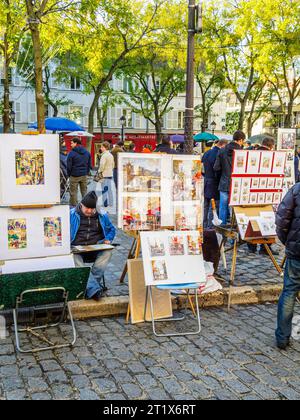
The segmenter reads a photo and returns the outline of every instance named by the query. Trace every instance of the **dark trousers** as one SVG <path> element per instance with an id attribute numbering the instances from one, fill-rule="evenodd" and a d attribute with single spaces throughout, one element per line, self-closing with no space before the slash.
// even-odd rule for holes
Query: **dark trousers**
<path id="1" fill-rule="evenodd" d="M 206 198 L 204 200 L 204 218 L 203 223 L 204 229 L 212 229 L 214 226 L 212 222 L 213 220 L 213 212 L 211 202 L 211 200 Z M 220 203 L 219 200 L 215 200 L 216 204 L 217 214 L 219 211 L 219 207 Z"/>

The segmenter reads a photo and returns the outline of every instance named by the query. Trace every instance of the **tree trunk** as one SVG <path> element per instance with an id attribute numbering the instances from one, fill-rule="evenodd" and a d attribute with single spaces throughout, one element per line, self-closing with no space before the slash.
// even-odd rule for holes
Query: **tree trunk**
<path id="1" fill-rule="evenodd" d="M 293 124 L 293 120 L 292 122 L 293 116 L 293 103 L 294 103 L 293 99 L 290 99 L 287 109 L 287 113 L 285 117 L 285 122 L 284 124 L 285 128 L 292 128 Z"/>
<path id="2" fill-rule="evenodd" d="M 45 105 L 43 89 L 43 72 L 42 55 L 40 38 L 39 27 L 39 23 L 30 23 L 30 28 L 32 37 L 35 69 L 35 93 L 36 101 L 37 117 L 37 121 L 38 131 L 41 133 L 45 133 Z"/>
<path id="3" fill-rule="evenodd" d="M 246 112 L 246 105 L 247 101 L 245 98 L 244 100 L 239 103 L 241 103 L 241 107 L 239 117 L 238 129 L 243 131 L 244 129 L 244 124 Z"/>
<path id="4" fill-rule="evenodd" d="M 155 127 L 157 138 L 157 143 L 160 144 L 162 140 L 162 126 L 159 118 L 157 119 L 156 119 L 155 123 Z"/>
<path id="5" fill-rule="evenodd" d="M 5 54 L 4 65 L 4 82 L 3 86 L 4 90 L 3 97 L 3 132 L 5 133 L 9 133 L 10 131 L 10 123 L 11 125 L 10 116 L 10 97 L 9 76 L 9 61 L 7 57 L 7 54 Z"/>
<path id="6" fill-rule="evenodd" d="M 99 84 L 96 89 L 94 95 L 93 101 L 90 108 L 89 112 L 88 121 L 88 132 L 92 134 L 93 134 L 94 130 L 94 119 L 95 113 L 98 108 L 99 101 L 101 94 L 102 89 L 102 85 L 100 84 Z M 87 141 L 87 149 L 90 153 L 91 152 L 92 138 L 88 138 Z"/>

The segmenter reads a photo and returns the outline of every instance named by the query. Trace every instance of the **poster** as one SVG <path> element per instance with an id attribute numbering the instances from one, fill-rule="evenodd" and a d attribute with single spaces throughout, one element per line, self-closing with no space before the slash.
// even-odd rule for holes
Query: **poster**
<path id="1" fill-rule="evenodd" d="M 199 232 L 195 231 L 162 231 L 158 232 L 141 232 L 141 241 L 146 285 L 160 285 L 190 283 L 206 283 L 206 278 L 202 248 L 202 238 Z"/>
<path id="2" fill-rule="evenodd" d="M 261 152 L 259 151 L 249 151 L 248 158 L 247 174 L 258 174 L 260 166 Z"/>
<path id="3" fill-rule="evenodd" d="M 118 226 L 125 231 L 142 231 L 157 230 L 163 227 L 170 227 L 177 226 L 178 230 L 190 230 L 202 227 L 203 207 L 203 183 L 200 158 L 196 156 L 185 156 L 154 154 L 127 154 L 123 153 L 118 155 L 119 161 L 119 184 L 118 197 L 119 201 L 118 212 Z"/>
<path id="4" fill-rule="evenodd" d="M 278 135 L 277 150 L 290 150 L 295 151 L 296 143 L 296 129 L 291 129 L 281 128 L 283 129 L 278 129 Z"/>
<path id="5" fill-rule="evenodd" d="M 32 209 L 24 209 L 18 210 L 6 208 L 0 208 L 0 260 L 15 260 L 31 258 L 46 257 L 64 255 L 70 254 L 70 219 L 68 206 L 54 206 L 50 208 Z"/>
<path id="6" fill-rule="evenodd" d="M 0 205 L 5 206 L 45 204 L 55 204 L 60 203 L 60 184 L 59 142 L 58 135 L 37 135 L 33 136 L 17 134 L 0 134 Z"/>

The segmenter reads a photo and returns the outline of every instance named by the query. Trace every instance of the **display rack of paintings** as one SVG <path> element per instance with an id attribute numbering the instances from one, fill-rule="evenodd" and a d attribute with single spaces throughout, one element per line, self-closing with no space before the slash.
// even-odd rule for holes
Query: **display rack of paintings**
<path id="1" fill-rule="evenodd" d="M 295 158 L 296 136 L 296 129 L 288 129 L 284 128 L 278 130 L 278 136 L 277 149 L 286 151 L 287 156 L 284 175 L 285 175 L 283 187 L 283 193 L 286 194 L 290 188 L 294 187 L 295 181 L 295 163 L 294 165 Z"/>
<path id="2" fill-rule="evenodd" d="M 54 206 L 50 208 L 32 209 L 27 208 L 20 210 L 5 208 L 0 208 L 0 260 L 12 260 L 53 256 L 57 256 L 70 254 L 70 235 L 69 212 L 68 206 Z"/>
<path id="3" fill-rule="evenodd" d="M 0 205 L 5 206 L 28 205 L 32 205 L 45 203 L 50 204 L 56 204 L 60 202 L 59 173 L 59 143 L 57 135 L 39 135 L 35 136 L 12 134 L 2 134 L 0 138 Z"/>
<path id="4" fill-rule="evenodd" d="M 119 160 L 119 199 L 118 226 L 125 231 L 150 231 L 157 230 L 163 227 L 175 227 L 179 230 L 190 230 L 200 228 L 202 224 L 202 191 L 201 162 L 199 157 L 193 156 L 177 156 L 157 154 L 146 155 L 142 154 L 123 154 L 118 154 Z"/>
<path id="5" fill-rule="evenodd" d="M 277 150 L 291 150 L 295 151 L 296 143 L 296 129 L 293 129 L 281 128 L 279 129 L 278 130 L 278 135 Z"/>
<path id="6" fill-rule="evenodd" d="M 204 266 L 204 262 L 202 250 L 202 235 L 197 231 L 162 231 L 158 232 L 140 232 L 145 276 L 145 282 L 147 286 L 154 285 L 187 283 L 194 282 L 205 283 L 206 279 Z"/>
<path id="7" fill-rule="evenodd" d="M 241 150 L 234 153 L 233 168 L 230 197 L 230 206 L 250 206 L 280 204 L 283 193 L 283 188 L 286 165 L 288 157 L 288 153 L 284 151 L 278 151 L 274 152 L 268 151 L 255 151 Z"/>

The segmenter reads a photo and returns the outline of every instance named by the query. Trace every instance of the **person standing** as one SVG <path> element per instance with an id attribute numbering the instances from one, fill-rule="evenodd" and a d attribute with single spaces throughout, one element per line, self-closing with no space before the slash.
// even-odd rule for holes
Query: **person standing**
<path id="1" fill-rule="evenodd" d="M 115 166 L 113 170 L 113 177 L 115 184 L 116 188 L 118 188 L 118 154 L 124 152 L 124 143 L 123 141 L 119 141 L 112 150 L 111 153 L 112 154 L 114 158 L 114 162 Z"/>
<path id="2" fill-rule="evenodd" d="M 72 151 L 68 154 L 67 161 L 67 172 L 70 179 L 70 206 L 76 206 L 78 201 L 77 202 L 78 185 L 80 188 L 82 198 L 87 194 L 87 188 L 88 176 L 92 168 L 91 161 L 91 156 L 89 152 L 83 147 L 80 138 L 73 138 L 71 141 L 71 145 Z"/>
<path id="3" fill-rule="evenodd" d="M 233 137 L 233 141 L 226 145 L 226 147 L 220 151 L 217 157 L 214 167 L 214 171 L 222 173 L 221 174 L 219 186 L 220 198 L 220 205 L 219 216 L 225 226 L 229 216 L 229 195 L 231 184 L 232 169 L 234 150 L 242 150 L 246 136 L 244 132 L 239 130 L 234 133 Z"/>
<path id="4" fill-rule="evenodd" d="M 168 135 L 164 135 L 162 139 L 161 145 L 160 143 L 155 150 L 155 153 L 160 153 L 173 154 L 177 154 L 177 153 L 172 147 L 172 143 Z"/>
<path id="5" fill-rule="evenodd" d="M 213 214 L 211 204 L 211 200 L 214 199 L 216 203 L 217 211 L 219 211 L 219 207 L 220 195 L 218 188 L 220 180 L 220 173 L 215 171 L 214 167 L 219 151 L 225 147 L 228 141 L 224 140 L 220 140 L 215 143 L 214 147 L 203 155 L 202 162 L 204 169 L 204 228 L 213 228 L 212 219 L 213 221 Z"/>
<path id="6" fill-rule="evenodd" d="M 98 172 L 102 178 L 101 182 L 102 186 L 102 193 L 103 203 L 104 207 L 113 206 L 113 195 L 112 191 L 113 171 L 115 167 L 115 163 L 114 158 L 110 151 L 110 143 L 105 142 L 101 144 L 101 155 L 99 167 Z"/>
<path id="7" fill-rule="evenodd" d="M 283 291 L 280 298 L 278 306 L 278 312 L 277 329 L 275 334 L 278 348 L 284 350 L 289 346 L 292 329 L 292 322 L 297 295 L 300 291 L 300 202 L 300 183 L 297 183 L 287 194 L 284 198 L 278 209 L 276 216 L 276 225 L 278 238 L 286 246 L 286 254 L 287 258 L 284 277 L 284 284 Z"/>

